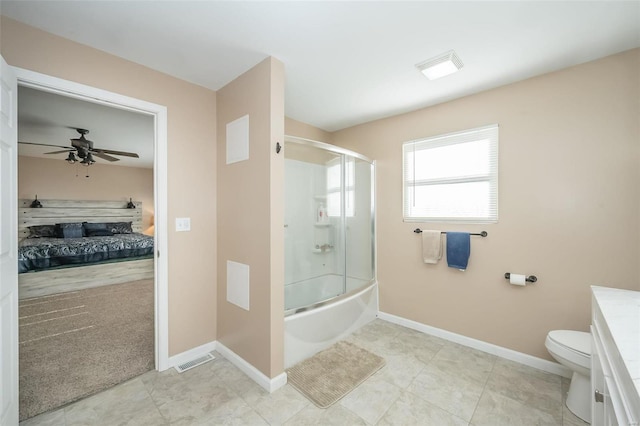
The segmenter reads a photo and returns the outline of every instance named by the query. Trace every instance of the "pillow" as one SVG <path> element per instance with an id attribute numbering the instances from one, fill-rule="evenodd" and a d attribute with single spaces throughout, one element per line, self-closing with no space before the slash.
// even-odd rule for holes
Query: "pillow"
<path id="1" fill-rule="evenodd" d="M 105 227 L 104 229 L 90 229 L 86 230 L 86 236 L 88 237 L 103 236 L 112 236 L 113 234 L 112 232 Z"/>
<path id="2" fill-rule="evenodd" d="M 39 225 L 37 226 L 32 226 L 28 227 L 30 233 L 28 238 L 43 238 L 47 237 L 52 238 L 56 238 L 58 235 L 56 225 Z"/>
<path id="3" fill-rule="evenodd" d="M 129 234 L 133 233 L 132 226 L 132 222 L 114 222 L 112 223 L 106 223 L 106 228 L 112 232 L 114 234 Z"/>
<path id="4" fill-rule="evenodd" d="M 80 238 L 84 236 L 82 223 L 61 223 L 57 224 L 62 238 Z"/>
<path id="5" fill-rule="evenodd" d="M 83 227 L 85 231 L 85 232 L 91 230 L 98 230 L 98 229 L 102 230 L 106 230 L 107 228 L 107 224 L 105 223 L 93 223 L 83 222 Z"/>

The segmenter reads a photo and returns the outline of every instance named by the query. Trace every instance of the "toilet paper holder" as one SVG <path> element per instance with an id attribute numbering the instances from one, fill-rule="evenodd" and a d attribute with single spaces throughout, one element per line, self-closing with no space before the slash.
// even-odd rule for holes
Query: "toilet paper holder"
<path id="1" fill-rule="evenodd" d="M 529 283 L 533 283 L 537 282 L 537 277 L 533 275 L 532 275 L 525 277 L 525 281 Z M 504 274 L 504 278 L 506 279 L 510 279 L 510 275 L 512 275 L 508 272 Z"/>

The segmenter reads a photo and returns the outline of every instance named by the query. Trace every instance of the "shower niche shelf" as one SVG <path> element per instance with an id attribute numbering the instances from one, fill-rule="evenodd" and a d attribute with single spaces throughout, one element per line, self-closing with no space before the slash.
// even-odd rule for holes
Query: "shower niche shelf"
<path id="1" fill-rule="evenodd" d="M 314 225 L 315 227 L 319 227 L 321 228 L 325 227 L 329 227 L 333 225 L 329 222 L 315 222 Z"/>
<path id="2" fill-rule="evenodd" d="M 333 249 L 331 248 L 325 249 L 323 250 L 318 248 L 318 249 L 315 248 L 310 251 L 315 254 L 320 254 L 329 253 L 333 251 Z"/>

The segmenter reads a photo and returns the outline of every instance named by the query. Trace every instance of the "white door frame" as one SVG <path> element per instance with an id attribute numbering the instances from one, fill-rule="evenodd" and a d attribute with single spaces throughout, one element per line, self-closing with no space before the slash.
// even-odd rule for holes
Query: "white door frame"
<path id="1" fill-rule="evenodd" d="M 155 140 L 154 145 L 154 200 L 155 246 L 156 250 L 155 275 L 155 365 L 157 371 L 163 371 L 169 368 L 168 345 L 168 231 L 167 156 L 167 107 L 96 88 L 16 67 L 13 67 L 18 80 L 18 85 L 112 107 L 150 115 L 154 117 Z"/>
<path id="2" fill-rule="evenodd" d="M 18 424 L 19 401 L 18 390 L 19 375 L 18 366 L 18 293 L 17 270 L 18 263 L 17 218 L 17 96 L 17 79 L 13 70 L 0 55 L 0 198 L 0 364 L 0 425 Z"/>

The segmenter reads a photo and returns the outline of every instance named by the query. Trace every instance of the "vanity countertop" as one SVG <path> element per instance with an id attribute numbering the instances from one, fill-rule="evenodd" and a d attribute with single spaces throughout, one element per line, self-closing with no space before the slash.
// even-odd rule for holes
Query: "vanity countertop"
<path id="1" fill-rule="evenodd" d="M 615 344 L 626 369 L 638 395 L 640 395 L 640 292 L 620 289 L 592 286 L 593 294 Z"/>

